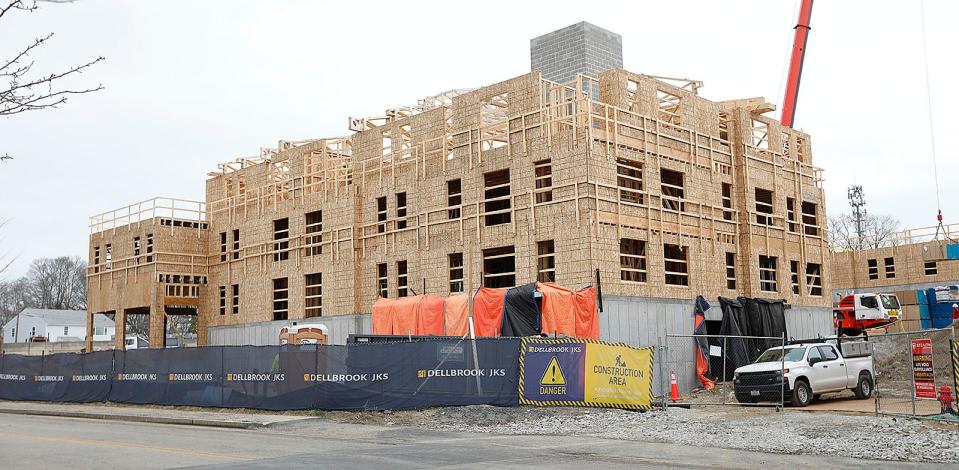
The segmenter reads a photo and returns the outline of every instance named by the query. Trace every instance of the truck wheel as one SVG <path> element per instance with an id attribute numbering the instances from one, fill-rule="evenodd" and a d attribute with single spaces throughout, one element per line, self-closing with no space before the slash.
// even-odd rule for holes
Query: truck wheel
<path id="1" fill-rule="evenodd" d="M 858 399 L 869 399 L 873 391 L 873 384 L 872 379 L 868 372 L 862 372 L 859 376 L 859 380 L 857 386 L 854 390 L 855 394 Z"/>
<path id="2" fill-rule="evenodd" d="M 796 380 L 791 400 L 792 406 L 803 407 L 808 405 L 812 400 L 813 395 L 809 386 L 804 380 Z"/>

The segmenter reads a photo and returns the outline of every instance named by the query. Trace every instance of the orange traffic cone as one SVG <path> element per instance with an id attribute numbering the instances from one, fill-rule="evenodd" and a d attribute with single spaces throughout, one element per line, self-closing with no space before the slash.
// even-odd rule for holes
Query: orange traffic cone
<path id="1" fill-rule="evenodd" d="M 675 372 L 671 370 L 670 384 L 671 386 L 670 397 L 673 402 L 679 401 L 680 397 Z"/>

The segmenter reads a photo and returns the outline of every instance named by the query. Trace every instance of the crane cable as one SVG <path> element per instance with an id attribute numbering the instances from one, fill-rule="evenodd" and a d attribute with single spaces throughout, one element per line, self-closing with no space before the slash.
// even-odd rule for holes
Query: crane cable
<path id="1" fill-rule="evenodd" d="M 924 73 L 926 89 L 928 119 L 931 150 L 934 175 L 934 180 L 937 208 L 937 221 L 938 223 L 935 237 L 937 240 L 941 229 L 946 236 L 945 230 L 943 226 L 939 182 L 936 153 L 935 136 L 933 121 L 933 115 L 931 99 L 931 93 L 926 31 L 925 13 L 924 6 L 925 0 L 920 0 L 920 15 L 922 35 L 922 45 L 924 64 Z"/>

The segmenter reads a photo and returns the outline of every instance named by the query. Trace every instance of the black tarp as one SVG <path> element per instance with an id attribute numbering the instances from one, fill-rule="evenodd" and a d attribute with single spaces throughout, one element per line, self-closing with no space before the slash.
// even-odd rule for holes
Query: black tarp
<path id="1" fill-rule="evenodd" d="M 726 336 L 742 336 L 746 335 L 742 326 L 746 321 L 743 306 L 738 299 L 719 297 L 720 304 L 723 314 L 720 334 Z M 725 359 L 725 377 L 731 378 L 736 368 L 751 362 L 749 353 L 750 347 L 747 339 L 739 338 L 725 338 L 725 348 L 723 352 Z"/>
<path id="2" fill-rule="evenodd" d="M 784 300 L 739 297 L 735 299 L 719 297 L 723 315 L 721 335 L 764 337 L 777 339 L 747 338 L 726 338 L 726 347 L 725 354 L 727 378 L 732 377 L 732 373 L 736 368 L 754 361 L 766 349 L 783 344 L 781 339 L 786 333 Z"/>
<path id="3" fill-rule="evenodd" d="M 518 361 L 520 342 L 518 338 L 465 340 L 456 338 L 408 342 L 328 346 L 324 345 L 238 346 L 139 350 L 43 356 L 0 355 L 0 398 L 13 400 L 76 401 L 110 401 L 122 403 L 255 408 L 276 410 L 291 409 L 378 410 L 481 404 L 512 406 L 518 405 Z"/>
<path id="4" fill-rule="evenodd" d="M 63 382 L 61 386 L 55 387 L 52 391 L 58 398 L 52 401 L 77 402 L 97 402 L 104 401 L 108 398 L 111 385 L 114 355 L 113 351 L 100 351 L 87 354 L 71 354 L 67 353 L 45 356 L 44 365 L 44 374 L 51 376 L 63 377 Z"/>
<path id="5" fill-rule="evenodd" d="M 223 364 L 223 347 L 206 347 L 201 348 L 141 349 L 116 353 L 116 373 L 110 395 L 110 401 L 124 403 L 199 406 L 220 406 L 222 401 L 221 372 Z"/>
<path id="6" fill-rule="evenodd" d="M 327 402 L 318 404 L 317 409 L 411 409 L 439 406 L 486 404 L 504 406 L 518 405 L 518 363 L 520 340 L 491 338 L 471 340 L 443 340 L 341 347 L 329 351 L 335 355 L 347 354 L 345 360 L 334 356 L 330 362 L 329 374 L 369 374 L 367 378 L 380 377 L 376 382 L 326 382 L 322 394 Z M 474 344 L 476 353 L 475 361 L 473 354 Z"/>
<path id="7" fill-rule="evenodd" d="M 778 300 L 759 298 L 749 298 L 741 297 L 737 299 L 742 303 L 749 321 L 746 335 L 773 338 L 782 338 L 786 333 L 786 328 L 784 310 L 784 300 Z M 752 348 L 750 352 L 751 359 L 756 359 L 764 351 L 772 347 L 782 345 L 782 339 L 760 339 L 756 338 L 750 343 Z"/>
<path id="8" fill-rule="evenodd" d="M 36 377 L 42 374 L 43 356 L 29 356 L 6 354 L 0 354 L 0 398 L 7 400 L 46 400 L 46 397 L 41 397 L 39 391 L 40 387 L 36 381 Z"/>
<path id="9" fill-rule="evenodd" d="M 328 354 L 321 354 L 320 350 L 326 348 L 316 345 L 253 346 L 223 346 L 223 396 L 222 407 L 256 408 L 277 410 L 292 409 L 307 409 L 315 407 L 318 398 L 315 382 L 307 379 L 309 374 L 315 374 L 321 366 L 326 367 Z"/>
<path id="10" fill-rule="evenodd" d="M 86 354 L 73 354 L 67 353 L 37 356 L 27 356 L 7 354 L 0 356 L 0 399 L 15 400 L 33 400 L 63 402 L 94 402 L 106 400 L 109 394 L 113 362 L 113 353 L 109 351 Z"/>
<path id="11" fill-rule="evenodd" d="M 540 316 L 540 311 L 535 298 L 536 282 L 512 288 L 505 292 L 505 302 L 502 325 L 502 336 L 511 337 L 519 337 L 537 335 L 541 331 Z"/>

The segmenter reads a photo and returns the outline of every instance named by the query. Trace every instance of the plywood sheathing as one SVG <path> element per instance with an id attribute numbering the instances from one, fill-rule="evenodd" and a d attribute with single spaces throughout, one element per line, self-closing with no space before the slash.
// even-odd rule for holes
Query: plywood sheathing
<path id="1" fill-rule="evenodd" d="M 272 278 L 289 277 L 291 319 L 304 316 L 304 275 L 323 273 L 323 315 L 368 312 L 378 293 L 376 264 L 387 263 L 391 297 L 396 295 L 398 260 L 408 263 L 408 285 L 416 292 L 449 293 L 448 254 L 461 252 L 474 289 L 482 280 L 483 249 L 514 245 L 517 283 L 536 279 L 536 242 L 554 240 L 557 282 L 574 288 L 593 283 L 595 269 L 600 269 L 605 294 L 693 299 L 696 295 L 781 297 L 796 305 L 829 306 L 830 295 L 810 296 L 802 278 L 800 294 L 792 294 L 788 261 L 822 264 L 824 293 L 829 291 L 829 272 L 823 233 L 825 221 L 820 173 L 812 164 L 810 137 L 759 114 L 755 100 L 716 103 L 658 79 L 614 69 L 598 77 L 600 97 L 588 98 L 587 78 L 572 86 L 548 82 L 534 72 L 455 96 L 450 105 L 393 117 L 347 137 L 280 145 L 260 160 L 250 160 L 208 178 L 206 205 L 209 235 L 201 240 L 210 281 L 200 301 L 204 327 L 272 320 Z M 484 173 L 506 169 L 510 172 L 511 223 L 493 226 L 484 224 Z M 620 282 L 620 241 L 623 237 L 647 241 L 647 283 Z M 819 237 L 790 232 L 785 224 L 786 198 L 816 203 Z M 643 204 L 624 204 L 617 182 L 617 160 L 630 161 L 643 167 Z M 687 250 L 689 286 L 666 285 L 664 277 L 663 243 L 681 245 Z M 663 169 L 683 174 L 684 211 L 664 209 L 660 175 Z M 308 256 L 304 213 L 323 211 L 322 255 Z M 552 201 L 535 203 L 534 162 L 549 161 L 552 172 Z M 758 255 L 778 257 L 778 292 L 759 291 Z M 775 225 L 755 224 L 755 187 L 774 191 Z M 289 260 L 274 262 L 273 220 L 290 218 Z M 218 286 L 241 285 L 240 314 L 219 315 Z M 220 260 L 220 233 L 240 229 L 242 250 L 236 259 Z M 447 181 L 461 178 L 462 197 L 461 218 L 448 220 Z M 91 274 L 91 296 L 127 296 L 126 287 L 111 284 L 114 294 L 100 292 L 104 273 Z M 726 252 L 736 253 L 736 290 L 726 289 Z M 754 120 L 769 128 L 766 149 L 757 148 L 752 139 Z M 401 228 L 396 213 L 396 193 L 407 193 L 407 228 Z M 378 228 L 377 201 L 386 196 L 388 215 L 383 233 Z M 722 183 L 733 186 L 733 209 L 722 208 Z M 94 236 L 114 240 L 115 246 L 129 245 L 129 234 L 103 233 Z M 122 307 L 116 301 L 97 304 L 91 309 Z M 678 101 L 664 113 L 663 96 Z"/>

